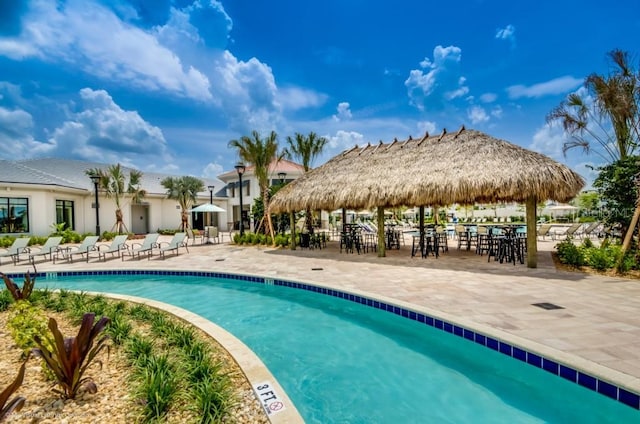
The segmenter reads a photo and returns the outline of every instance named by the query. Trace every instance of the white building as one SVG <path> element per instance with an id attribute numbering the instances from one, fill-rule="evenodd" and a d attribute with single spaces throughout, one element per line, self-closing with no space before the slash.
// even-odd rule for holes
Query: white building
<path id="1" fill-rule="evenodd" d="M 221 228 L 229 230 L 239 228 L 240 214 L 240 181 L 238 171 L 235 169 L 217 176 L 225 185 L 227 191 L 223 194 L 227 197 L 227 216 L 229 220 L 226 227 L 221 225 Z M 255 198 L 260 196 L 260 192 L 253 166 L 247 166 L 242 177 L 242 207 L 244 218 L 244 229 L 253 229 L 253 223 L 250 222 L 250 212 Z M 272 165 L 269 170 L 269 179 L 272 185 L 293 181 L 304 174 L 304 169 L 302 165 L 283 159 L 275 165 Z"/>
<path id="2" fill-rule="evenodd" d="M 0 160 L 0 235 L 30 235 L 45 236 L 53 232 L 53 225 L 65 222 L 77 233 L 95 233 L 97 222 L 102 232 L 111 230 L 115 223 L 115 203 L 98 190 L 98 207 L 96 215 L 94 186 L 87 174 L 86 170 L 98 168 L 106 169 L 110 164 L 60 159 L 32 159 L 18 161 Z M 163 229 L 177 229 L 181 221 L 181 210 L 177 201 L 167 199 L 166 190 L 159 182 L 163 179 L 174 175 L 143 172 L 141 187 L 148 193 L 140 204 L 132 204 L 128 198 L 121 206 L 126 227 L 132 233 L 143 234 Z M 239 206 L 238 173 L 234 170 L 221 175 L 219 180 L 202 179 L 206 188 L 213 187 L 213 191 L 199 193 L 195 206 L 211 201 L 226 211 L 212 214 L 213 224 L 224 230 L 239 222 Z M 255 197 L 260 194 L 252 166 L 247 166 L 243 178 L 243 209 L 248 212 Z M 303 174 L 302 166 L 288 161 L 283 161 L 271 170 L 270 176 L 275 183 L 280 183 L 280 172 L 288 182 Z M 191 213 L 191 221 L 193 228 L 202 228 L 210 219 L 206 213 Z M 124 167 L 125 175 L 128 175 L 129 168 Z"/>

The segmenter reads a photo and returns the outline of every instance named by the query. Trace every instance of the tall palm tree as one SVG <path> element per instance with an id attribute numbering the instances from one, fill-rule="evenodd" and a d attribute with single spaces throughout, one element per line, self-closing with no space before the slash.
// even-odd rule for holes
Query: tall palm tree
<path id="1" fill-rule="evenodd" d="M 237 149 L 240 159 L 245 162 L 253 165 L 255 175 L 258 181 L 260 191 L 264 207 L 264 212 L 262 222 L 266 223 L 268 233 L 274 241 L 274 235 L 273 227 L 270 216 L 268 212 L 270 199 L 269 192 L 269 168 L 272 163 L 276 164 L 282 157 L 282 153 L 278 153 L 278 147 L 277 134 L 272 130 L 268 136 L 263 139 L 258 132 L 254 130 L 250 136 L 244 136 L 237 140 L 231 140 L 228 145 L 233 148 Z"/>
<path id="2" fill-rule="evenodd" d="M 98 168 L 90 169 L 84 172 L 89 176 L 96 176 L 100 177 L 99 186 L 104 192 L 107 198 L 113 198 L 116 205 L 116 222 L 110 231 L 116 231 L 121 234 L 123 232 L 129 232 L 123 220 L 122 203 L 128 196 L 132 203 L 139 203 L 147 194 L 145 190 L 141 188 L 142 172 L 137 170 L 131 170 L 128 176 L 128 180 L 123 169 L 120 164 L 110 166 L 105 170 Z"/>
<path id="3" fill-rule="evenodd" d="M 290 159 L 295 158 L 302 162 L 305 173 L 309 171 L 313 162 L 322 152 L 328 141 L 325 137 L 318 137 L 316 133 L 310 132 L 307 136 L 299 133 L 295 133 L 294 137 L 288 136 L 287 141 L 288 146 L 284 150 L 284 155 Z M 305 224 L 308 230 L 311 231 L 312 225 L 311 208 L 307 208 L 305 212 Z"/>
<path id="4" fill-rule="evenodd" d="M 598 152 L 611 166 L 618 167 L 627 159 L 635 156 L 640 149 L 640 71 L 632 68 L 628 53 L 621 50 L 613 50 L 607 54 L 613 65 L 613 71 L 608 75 L 591 74 L 585 80 L 584 85 L 594 104 L 577 94 L 572 94 L 547 116 L 547 122 L 560 121 L 564 129 L 572 138 L 563 145 L 564 153 L 575 147 L 582 147 L 586 152 L 590 151 L 590 141 L 597 141 L 604 153 Z M 621 258 L 623 258 L 635 230 L 635 226 L 625 227 L 627 222 L 621 222 L 625 234 Z M 635 205 L 637 212 L 639 206 Z"/>
<path id="5" fill-rule="evenodd" d="M 173 200 L 177 200 L 181 208 L 181 219 L 180 230 L 185 232 L 189 228 L 188 211 L 196 201 L 197 194 L 205 190 L 203 181 L 195 177 L 189 176 L 183 176 L 181 177 L 169 177 L 165 178 L 161 181 L 161 185 L 167 190 L 167 198 Z"/>
<path id="6" fill-rule="evenodd" d="M 595 151 L 608 162 L 613 162 L 633 155 L 640 147 L 640 72 L 631 67 L 628 53 L 620 50 L 613 50 L 607 54 L 614 66 L 614 71 L 608 75 L 591 74 L 585 79 L 584 86 L 590 98 L 586 98 L 574 93 L 570 95 L 546 117 L 548 122 L 560 121 L 564 129 L 572 138 L 563 145 L 564 152 L 576 147 L 581 147 L 587 152 L 591 151 L 591 142 L 596 141 L 602 151 Z"/>

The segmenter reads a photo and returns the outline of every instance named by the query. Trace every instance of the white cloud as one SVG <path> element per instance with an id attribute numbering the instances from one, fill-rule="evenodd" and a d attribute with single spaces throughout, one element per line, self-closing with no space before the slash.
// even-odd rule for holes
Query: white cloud
<path id="1" fill-rule="evenodd" d="M 490 113 L 491 115 L 492 116 L 496 118 L 501 118 L 503 113 L 503 110 L 501 106 L 497 105 L 492 109 Z"/>
<path id="2" fill-rule="evenodd" d="M 420 62 L 421 69 L 415 69 L 410 71 L 409 76 L 405 82 L 410 100 L 411 104 L 415 105 L 419 110 L 424 110 L 426 98 L 435 98 L 437 103 L 442 101 L 442 99 L 449 100 L 464 96 L 470 90 L 465 85 L 465 78 L 460 75 L 459 68 L 459 64 L 461 60 L 461 48 L 454 46 L 443 47 L 439 45 L 434 48 L 433 55 L 433 61 L 427 58 Z"/>
<path id="3" fill-rule="evenodd" d="M 537 130 L 533 137 L 533 141 L 529 147 L 532 150 L 546 155 L 557 160 L 562 160 L 563 156 L 562 148 L 566 139 L 561 126 L 546 124 Z"/>
<path id="4" fill-rule="evenodd" d="M 515 47 L 516 40 L 515 35 L 515 27 L 510 24 L 505 27 L 506 28 L 498 29 L 496 32 L 495 38 L 508 41 L 511 43 L 512 48 Z"/>
<path id="5" fill-rule="evenodd" d="M 490 103 L 494 102 L 497 98 L 497 95 L 494 93 L 485 93 L 480 96 L 480 101 L 484 103 Z"/>
<path id="6" fill-rule="evenodd" d="M 477 106 L 473 106 L 469 108 L 467 115 L 470 120 L 474 125 L 480 123 L 487 122 L 490 118 L 486 111 L 483 107 Z"/>
<path id="7" fill-rule="evenodd" d="M 575 89 L 583 83 L 583 80 L 575 78 L 571 76 L 565 76 L 529 86 L 521 85 L 516 85 L 508 87 L 507 90 L 508 94 L 511 99 L 516 99 L 524 97 L 533 98 L 537 98 L 549 95 L 556 95 L 565 93 Z"/>
<path id="8" fill-rule="evenodd" d="M 64 3 L 42 1 L 31 3 L 29 12 L 25 15 L 22 33 L 14 38 L 0 38 L 0 53 L 16 60 L 34 57 L 47 61 L 68 63 L 89 74 L 109 80 L 124 81 L 142 89 L 154 91 L 166 91 L 182 96 L 203 100 L 210 99 L 209 80 L 200 70 L 184 65 L 177 54 L 160 44 L 155 36 L 120 20 L 112 11 L 97 3 L 86 1 L 71 1 Z"/>
<path id="9" fill-rule="evenodd" d="M 271 68 L 254 57 L 246 61 L 240 61 L 226 50 L 214 67 L 220 79 L 216 81 L 215 89 L 221 93 L 222 109 L 229 119 L 231 127 L 243 131 L 255 129 L 259 131 L 269 131 L 276 127 L 280 118 L 281 106 L 278 102 L 277 86 Z"/>
<path id="10" fill-rule="evenodd" d="M 329 148 L 333 150 L 339 150 L 341 151 L 346 149 L 351 148 L 356 145 L 362 145 L 364 142 L 364 138 L 363 134 L 353 131 L 348 131 L 338 130 L 334 136 L 325 136 L 327 139 Z"/>
<path id="11" fill-rule="evenodd" d="M 313 90 L 297 87 L 287 87 L 277 89 L 277 102 L 281 105 L 283 109 L 296 110 L 312 107 L 317 107 L 323 105 L 326 101 L 328 97 L 326 94 L 320 93 Z"/>
<path id="12" fill-rule="evenodd" d="M 347 102 L 340 102 L 337 107 L 337 114 L 336 114 L 332 116 L 334 120 L 338 122 L 351 120 L 352 116 L 352 113 L 350 109 L 350 104 Z"/>
<path id="13" fill-rule="evenodd" d="M 202 173 L 203 177 L 212 179 L 217 178 L 218 175 L 222 174 L 224 170 L 223 166 L 215 162 L 211 162 L 206 165 Z M 216 189 L 214 189 L 214 193 L 215 192 L 223 187 L 216 187 Z"/>
<path id="14" fill-rule="evenodd" d="M 7 159 L 18 159 L 41 156 L 49 152 L 55 147 L 51 144 L 39 142 L 33 138 L 33 117 L 27 112 L 20 109 L 11 110 L 0 106 L 0 157 Z"/>
<path id="15" fill-rule="evenodd" d="M 75 157 L 90 160 L 105 162 L 117 162 L 132 165 L 136 162 L 145 162 L 157 160 L 171 161 L 167 154 L 166 142 L 161 130 L 145 121 L 136 111 L 126 111 L 120 108 L 106 91 L 85 88 L 80 91 L 83 107 L 83 111 L 73 114 L 70 119 L 54 130 L 49 142 L 55 144 L 59 152 Z"/>
<path id="16" fill-rule="evenodd" d="M 427 132 L 432 135 L 436 132 L 436 123 L 431 121 L 421 121 L 417 123 L 417 127 L 422 137 L 426 132 Z"/>

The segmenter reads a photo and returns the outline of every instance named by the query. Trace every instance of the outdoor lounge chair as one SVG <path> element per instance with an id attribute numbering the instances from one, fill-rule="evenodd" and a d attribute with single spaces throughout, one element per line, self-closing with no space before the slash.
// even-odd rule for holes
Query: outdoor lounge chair
<path id="1" fill-rule="evenodd" d="M 62 251 L 68 260 L 69 262 L 73 262 L 73 255 L 80 255 L 84 256 L 86 253 L 86 261 L 89 262 L 89 253 L 92 251 L 96 251 L 97 249 L 96 243 L 98 242 L 100 236 L 87 236 L 82 242 L 80 246 L 77 246 L 74 251 L 71 247 L 69 251 Z M 60 252 L 54 256 L 53 261 L 54 263 Z"/>
<path id="2" fill-rule="evenodd" d="M 0 258 L 5 257 L 10 257 L 12 260 L 14 265 L 19 261 L 19 257 L 21 253 L 28 253 L 29 251 L 28 244 L 30 240 L 30 237 L 22 237 L 20 238 L 16 238 L 11 246 L 6 249 L 8 251 L 0 253 Z M 1 265 L 1 258 L 0 263 Z"/>
<path id="3" fill-rule="evenodd" d="M 160 247 L 159 251 L 161 259 L 164 259 L 166 252 L 175 251 L 176 252 L 176 256 L 179 255 L 179 248 L 184 247 L 188 253 L 187 242 L 187 236 L 185 232 L 180 232 L 175 234 L 171 241 L 167 243 L 167 246 L 163 247 L 162 244 L 164 243 L 160 243 L 159 247 Z"/>
<path id="4" fill-rule="evenodd" d="M 596 237 L 600 231 L 602 227 L 602 224 L 598 221 L 597 221 L 590 223 L 583 231 L 583 236 L 589 238 L 591 238 L 595 233 Z"/>
<path id="5" fill-rule="evenodd" d="M 153 249 L 159 246 L 157 241 L 159 236 L 159 233 L 151 233 L 146 235 L 146 236 L 142 243 L 133 243 L 132 247 L 129 251 L 132 257 L 138 256 L 139 260 L 142 253 L 146 254 L 148 259 L 153 255 Z M 124 255 L 123 253 L 122 260 L 124 260 Z"/>
<path id="6" fill-rule="evenodd" d="M 102 258 L 106 262 L 106 255 L 110 253 L 113 258 L 113 254 L 117 254 L 119 258 L 121 254 L 124 255 L 124 251 L 128 251 L 128 246 L 126 243 L 128 237 L 127 233 L 123 235 L 119 235 L 114 238 L 110 245 L 101 245 L 97 247 L 98 253 L 98 259 Z M 102 247 L 105 247 L 105 249 L 101 250 Z"/>
<path id="7" fill-rule="evenodd" d="M 580 223 L 573 223 L 562 235 L 569 237 L 582 237 L 584 233 L 584 224 Z"/>
<path id="8" fill-rule="evenodd" d="M 49 255 L 49 260 L 52 260 L 54 254 L 59 250 L 59 246 L 62 241 L 62 237 L 49 237 L 39 251 L 29 253 L 29 261 L 33 264 L 35 264 L 35 259 L 39 256 L 43 256 L 46 261 L 46 256 Z"/>
<path id="9" fill-rule="evenodd" d="M 551 224 L 542 224 L 537 230 L 537 234 L 538 238 L 541 237 L 544 241 L 546 236 L 552 236 L 553 239 L 553 234 L 550 233 L 551 228 Z"/>

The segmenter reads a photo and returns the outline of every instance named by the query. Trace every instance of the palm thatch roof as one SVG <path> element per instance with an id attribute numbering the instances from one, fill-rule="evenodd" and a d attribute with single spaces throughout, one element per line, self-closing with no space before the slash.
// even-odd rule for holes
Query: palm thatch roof
<path id="1" fill-rule="evenodd" d="M 461 204 L 485 203 L 501 201 L 524 201 L 533 195 L 540 200 L 548 199 L 565 202 L 576 196 L 584 185 L 583 178 L 567 167 L 543 155 L 475 130 L 465 130 L 463 126 L 458 132 L 438 135 L 400 141 L 355 147 L 340 154 L 281 189 L 273 198 L 270 207 L 273 213 L 289 212 L 310 208 L 314 210 L 334 210 L 338 208 L 363 209 L 383 207 Z"/>

